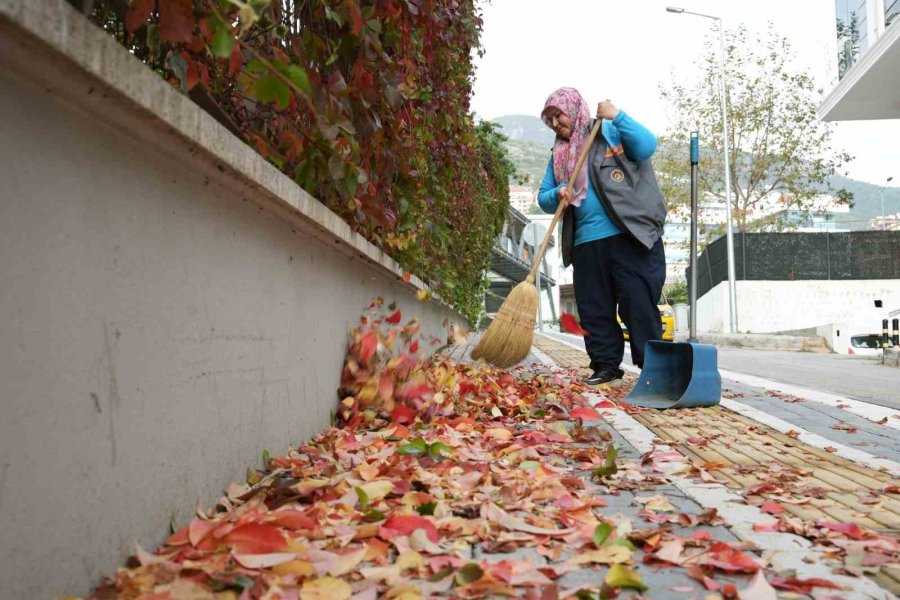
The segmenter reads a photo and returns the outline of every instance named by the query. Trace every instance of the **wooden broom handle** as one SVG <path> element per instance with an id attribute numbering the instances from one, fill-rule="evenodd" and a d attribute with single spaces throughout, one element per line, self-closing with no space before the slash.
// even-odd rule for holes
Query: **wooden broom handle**
<path id="1" fill-rule="evenodd" d="M 543 241 L 536 255 L 530 272 L 527 278 L 533 283 L 547 247 L 557 224 L 563 212 L 567 206 L 560 202 L 546 233 Z M 594 140 L 601 127 L 602 119 L 597 118 L 595 123 L 586 141 L 567 186 L 570 189 L 574 189 L 574 184 Z"/>

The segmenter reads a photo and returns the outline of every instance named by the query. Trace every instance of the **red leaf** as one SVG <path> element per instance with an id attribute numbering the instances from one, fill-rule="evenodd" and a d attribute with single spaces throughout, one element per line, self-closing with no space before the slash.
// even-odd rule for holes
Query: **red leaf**
<path id="1" fill-rule="evenodd" d="M 759 507 L 761 511 L 769 514 L 776 515 L 783 514 L 785 511 L 784 507 L 776 502 L 766 502 Z"/>
<path id="2" fill-rule="evenodd" d="M 317 529 L 317 523 L 303 512 L 298 510 L 282 510 L 270 513 L 268 521 L 272 524 L 288 529 L 295 530 L 313 530 Z"/>
<path id="3" fill-rule="evenodd" d="M 370 331 L 363 335 L 360 344 L 360 357 L 363 362 L 368 362 L 372 357 L 377 349 L 378 343 L 377 333 Z"/>
<path id="4" fill-rule="evenodd" d="M 363 22 L 359 7 L 354 0 L 346 0 L 345 5 L 346 9 L 349 14 L 349 19 L 351 30 L 352 35 L 359 35 L 363 26 Z"/>
<path id="5" fill-rule="evenodd" d="M 399 323 L 402 317 L 401 312 L 398 308 L 393 314 L 386 318 L 386 322 L 391 324 L 395 324 Z"/>
<path id="6" fill-rule="evenodd" d="M 900 486 L 896 485 L 887 485 L 882 489 L 883 493 L 896 494 L 900 494 Z"/>
<path id="7" fill-rule="evenodd" d="M 414 353 L 413 354 L 417 352 L 419 347 L 419 343 L 417 339 L 410 345 L 409 349 L 410 353 Z"/>
<path id="8" fill-rule="evenodd" d="M 858 540 L 865 539 L 866 535 L 856 523 L 832 523 L 824 521 L 819 521 L 816 525 L 819 527 L 842 533 L 853 539 Z"/>
<path id="9" fill-rule="evenodd" d="M 754 573 L 760 569 L 759 564 L 748 555 L 742 552 L 735 550 L 723 542 L 713 545 L 710 551 L 710 556 L 706 563 L 723 571 L 734 573 Z"/>
<path id="10" fill-rule="evenodd" d="M 391 515 L 379 529 L 379 536 L 383 539 L 388 540 L 399 535 L 409 536 L 417 529 L 424 529 L 427 537 L 430 541 L 436 543 L 440 541 L 440 537 L 437 530 L 432 522 L 425 517 L 412 515 Z"/>
<path id="11" fill-rule="evenodd" d="M 588 336 L 588 332 L 582 328 L 572 313 L 562 312 L 560 316 L 560 322 L 561 326 L 564 331 L 575 335 Z"/>
<path id="12" fill-rule="evenodd" d="M 200 78 L 200 74 L 195 63 L 189 60 L 188 65 L 186 76 L 186 88 L 188 91 L 192 89 L 199 82 Z"/>
<path id="13" fill-rule="evenodd" d="M 181 42 L 189 42 L 195 24 L 192 0 L 159 0 L 160 24 L 159 29 L 160 39 L 164 41 Z"/>
<path id="14" fill-rule="evenodd" d="M 411 424 L 414 422 L 417 415 L 416 411 L 404 405 L 397 405 L 391 412 L 391 419 L 392 423 L 407 424 Z"/>
<path id="15" fill-rule="evenodd" d="M 615 404 L 611 401 L 607 400 L 603 400 L 595 404 L 595 407 L 600 408 L 615 408 Z"/>
<path id="16" fill-rule="evenodd" d="M 146 23 L 150 17 L 155 4 L 155 0 L 133 0 L 125 17 L 125 26 L 128 32 L 133 33 Z"/>
<path id="17" fill-rule="evenodd" d="M 245 554 L 263 554 L 277 552 L 286 548 L 286 541 L 278 529 L 270 525 L 254 523 L 250 523 L 234 529 L 223 538 L 224 542 L 232 546 L 235 552 Z"/>
<path id="18" fill-rule="evenodd" d="M 799 579 L 794 577 L 790 578 L 773 577 L 770 581 L 771 585 L 776 588 L 795 592 L 797 593 L 806 594 L 810 593 L 813 588 L 818 587 L 833 589 L 845 589 L 835 583 L 821 578 Z"/>
<path id="19" fill-rule="evenodd" d="M 229 63 L 228 72 L 230 78 L 236 75 L 243 65 L 244 61 L 244 57 L 239 44 L 235 44 L 234 48 L 229 59 Z"/>
<path id="20" fill-rule="evenodd" d="M 411 278 L 411 274 L 408 272 L 404 272 L 403 274 L 403 278 L 404 282 L 409 283 L 410 283 Z"/>
<path id="21" fill-rule="evenodd" d="M 599 413 L 592 408 L 586 407 L 579 407 L 574 409 L 569 412 L 569 416 L 572 418 L 588 420 L 598 420 L 601 418 Z"/>
<path id="22" fill-rule="evenodd" d="M 753 525 L 753 530 L 759 532 L 775 532 L 779 531 L 780 521 L 771 521 L 769 522 L 757 523 Z"/>
<path id="23" fill-rule="evenodd" d="M 708 440 L 694 436 L 690 436 L 686 441 L 691 445 L 702 447 L 708 445 Z"/>

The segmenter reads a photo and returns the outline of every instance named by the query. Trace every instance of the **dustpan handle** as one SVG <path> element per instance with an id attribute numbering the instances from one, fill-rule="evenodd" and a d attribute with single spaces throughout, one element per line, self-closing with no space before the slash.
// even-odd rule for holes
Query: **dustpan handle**
<path id="1" fill-rule="evenodd" d="M 547 247 L 557 224 L 566 206 L 560 202 L 539 249 L 535 256 L 533 264 L 527 280 L 533 283 Z M 568 183 L 568 189 L 574 189 L 576 178 L 581 169 L 595 138 L 601 127 L 602 119 L 597 118 L 595 123 L 587 139 Z"/>

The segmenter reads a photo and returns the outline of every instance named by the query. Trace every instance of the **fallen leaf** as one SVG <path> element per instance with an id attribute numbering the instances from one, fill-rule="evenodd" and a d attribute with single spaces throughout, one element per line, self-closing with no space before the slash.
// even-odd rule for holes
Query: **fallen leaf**
<path id="1" fill-rule="evenodd" d="M 766 579 L 763 571 L 759 569 L 751 580 L 747 587 L 740 590 L 739 595 L 741 600 L 777 600 L 777 595 L 775 590 Z"/>
<path id="2" fill-rule="evenodd" d="M 593 534 L 594 543 L 599 548 L 608 540 L 613 531 L 613 526 L 604 522 L 597 525 Z"/>
<path id="3" fill-rule="evenodd" d="M 411 515 L 391 515 L 379 529 L 379 536 L 383 539 L 387 540 L 400 535 L 408 536 L 418 529 L 424 530 L 428 539 L 433 543 L 437 543 L 440 539 L 440 535 L 431 520 L 423 516 Z"/>
<path id="4" fill-rule="evenodd" d="M 785 513 L 784 507 L 776 502 L 770 502 L 772 501 L 763 503 L 760 507 L 760 510 L 765 513 L 775 515 L 779 515 Z"/>
<path id="5" fill-rule="evenodd" d="M 635 501 L 644 505 L 646 509 L 662 512 L 676 512 L 678 509 L 669 501 L 667 497 L 661 494 L 650 497 L 636 497 Z"/>
<path id="6" fill-rule="evenodd" d="M 586 407 L 579 407 L 574 409 L 569 412 L 569 418 L 588 420 L 599 420 L 601 417 L 599 413 L 592 408 Z"/>
<path id="7" fill-rule="evenodd" d="M 348 600 L 352 595 L 352 589 L 348 583 L 340 579 L 328 576 L 316 579 L 304 581 L 300 591 L 300 596 L 301 600 Z"/>
<path id="8" fill-rule="evenodd" d="M 585 337 L 589 335 L 587 331 L 582 328 L 573 314 L 566 312 L 562 312 L 560 316 L 560 325 L 563 330 L 568 333 Z"/>
<path id="9" fill-rule="evenodd" d="M 773 577 L 771 581 L 772 585 L 776 588 L 803 594 L 808 594 L 816 587 L 841 590 L 846 589 L 841 586 L 828 580 L 817 578 L 802 579 L 793 577 L 789 578 Z"/>
<path id="10" fill-rule="evenodd" d="M 642 582 L 641 577 L 633 570 L 620 564 L 616 564 L 611 566 L 604 580 L 606 584 L 613 587 L 620 588 L 625 588 L 636 589 L 640 591 L 648 589 Z"/>
<path id="11" fill-rule="evenodd" d="M 481 511 L 481 517 L 495 522 L 511 530 L 521 531 L 541 535 L 566 535 L 575 531 L 575 528 L 559 529 L 544 528 L 530 525 L 522 519 L 512 516 L 493 503 L 489 502 L 482 506 Z"/>
<path id="12" fill-rule="evenodd" d="M 576 555 L 568 559 L 568 562 L 573 565 L 594 564 L 592 563 L 607 564 L 612 564 L 628 562 L 631 559 L 633 552 L 629 549 L 623 546 L 615 545 L 608 545 L 599 549 L 589 550 Z"/>
<path id="13" fill-rule="evenodd" d="M 280 553 L 258 554 L 235 554 L 231 555 L 238 563 L 247 568 L 256 569 L 262 569 L 271 567 L 292 561 L 297 557 L 297 553 Z"/>
<path id="14" fill-rule="evenodd" d="M 231 545 L 236 554 L 265 554 L 274 553 L 287 548 L 287 543 L 278 529 L 270 525 L 255 523 L 248 523 L 232 530 L 222 539 L 226 544 Z"/>

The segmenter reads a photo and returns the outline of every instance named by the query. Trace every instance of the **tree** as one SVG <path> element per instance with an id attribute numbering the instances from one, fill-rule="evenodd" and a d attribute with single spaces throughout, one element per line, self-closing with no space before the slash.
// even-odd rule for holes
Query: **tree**
<path id="1" fill-rule="evenodd" d="M 831 147 L 832 127 L 818 120 L 816 113 L 819 94 L 809 73 L 793 67 L 789 41 L 770 28 L 763 34 L 750 35 L 744 28 L 726 32 L 726 74 L 733 220 L 737 231 L 778 230 L 790 226 L 774 217 L 754 219 L 752 214 L 761 200 L 778 193 L 784 208 L 804 218 L 808 216 L 815 196 L 830 192 L 841 201 L 850 201 L 845 191 L 830 189 L 828 178 L 852 157 Z M 689 204 L 688 133 L 699 130 L 702 151 L 700 165 L 700 195 L 724 200 L 723 135 L 719 89 L 720 64 L 717 40 L 708 39 L 700 62 L 703 77 L 693 86 L 677 81 L 661 91 L 673 114 L 667 134 L 661 141 L 656 163 L 663 189 L 673 208 L 684 210 Z"/>

